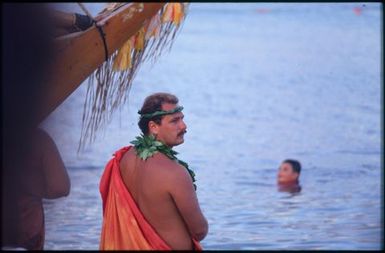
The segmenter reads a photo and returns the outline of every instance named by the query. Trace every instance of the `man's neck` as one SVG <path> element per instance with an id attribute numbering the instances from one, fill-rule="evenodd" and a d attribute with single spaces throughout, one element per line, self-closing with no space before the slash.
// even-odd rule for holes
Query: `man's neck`
<path id="1" fill-rule="evenodd" d="M 155 140 L 159 141 L 160 142 L 166 146 L 171 149 L 175 146 L 173 145 L 169 145 L 164 141 L 160 139 L 155 135 L 153 136 L 155 136 Z"/>

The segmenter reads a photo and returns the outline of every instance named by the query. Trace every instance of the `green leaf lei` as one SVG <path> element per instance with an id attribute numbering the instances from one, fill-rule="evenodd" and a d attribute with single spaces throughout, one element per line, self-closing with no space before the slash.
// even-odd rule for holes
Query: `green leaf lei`
<path id="1" fill-rule="evenodd" d="M 178 153 L 167 146 L 161 142 L 155 139 L 156 138 L 152 135 L 145 135 L 141 134 L 141 136 L 136 136 L 136 140 L 129 142 L 134 145 L 136 150 L 137 155 L 143 160 L 145 160 L 154 155 L 155 153 L 160 152 L 162 153 L 171 159 L 176 161 L 181 165 L 186 168 L 190 175 L 192 179 L 195 190 L 196 190 L 195 179 L 195 174 L 189 167 L 187 163 L 183 161 L 178 159 L 176 156 Z"/>

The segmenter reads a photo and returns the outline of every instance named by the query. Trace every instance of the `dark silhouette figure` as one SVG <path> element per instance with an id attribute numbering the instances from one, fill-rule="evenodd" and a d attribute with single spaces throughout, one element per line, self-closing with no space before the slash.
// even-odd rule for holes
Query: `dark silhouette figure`
<path id="1" fill-rule="evenodd" d="M 35 3 L 31 4 L 25 3 L 19 4 L 6 3 L 2 5 L 2 29 L 3 33 L 2 44 L 2 146 L 2 220 L 1 243 L 2 249 L 13 248 L 22 248 L 30 250 L 43 250 L 45 233 L 44 224 L 43 198 L 56 198 L 68 195 L 70 190 L 70 182 L 67 172 L 54 141 L 47 133 L 37 127 L 40 123 L 38 117 L 41 104 L 44 100 L 45 74 L 48 67 L 53 45 L 52 41 L 53 35 L 51 16 L 45 5 Z"/>

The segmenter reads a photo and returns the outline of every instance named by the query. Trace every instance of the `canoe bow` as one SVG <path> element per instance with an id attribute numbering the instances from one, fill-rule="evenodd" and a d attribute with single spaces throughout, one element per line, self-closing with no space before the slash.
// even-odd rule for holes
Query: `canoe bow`
<path id="1" fill-rule="evenodd" d="M 39 114 L 39 123 L 43 120 L 63 102 L 72 92 L 76 90 L 85 79 L 95 71 L 98 67 L 104 63 L 106 57 L 103 39 L 97 27 L 93 26 L 85 31 L 60 37 L 55 40 L 55 54 L 53 58 L 52 67 L 51 71 L 48 73 L 44 97 L 44 101 Z M 137 33 L 144 23 L 146 19 L 149 19 L 157 13 L 166 3 L 130 3 L 119 8 L 99 22 L 104 32 L 109 57 L 126 42 L 128 38 Z"/>

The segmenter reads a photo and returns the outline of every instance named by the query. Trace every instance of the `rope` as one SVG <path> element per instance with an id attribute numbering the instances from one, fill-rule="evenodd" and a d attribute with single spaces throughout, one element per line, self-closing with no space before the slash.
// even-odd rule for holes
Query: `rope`
<path id="1" fill-rule="evenodd" d="M 78 4 L 80 7 L 87 15 L 88 16 L 93 20 L 95 20 L 92 16 L 91 14 L 86 8 L 83 3 L 78 2 Z"/>
<path id="2" fill-rule="evenodd" d="M 108 49 L 105 36 L 106 35 L 103 30 L 102 26 L 98 25 L 96 21 L 89 11 L 86 8 L 83 3 L 78 2 L 78 4 L 80 7 L 93 22 L 98 30 L 103 42 L 105 54 L 105 61 L 108 61 Z"/>

